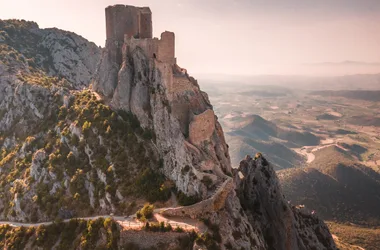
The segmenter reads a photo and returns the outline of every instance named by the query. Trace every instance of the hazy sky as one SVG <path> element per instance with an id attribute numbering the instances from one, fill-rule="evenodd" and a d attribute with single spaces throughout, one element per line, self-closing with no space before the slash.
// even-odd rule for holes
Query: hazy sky
<path id="1" fill-rule="evenodd" d="M 56 27 L 77 33 L 103 47 L 105 40 L 105 20 L 104 7 L 118 3 L 150 7 L 153 13 L 153 27 L 155 36 L 166 30 L 176 32 L 176 54 L 179 64 L 190 72 L 197 73 L 256 74 L 300 74 L 318 71 L 319 67 L 304 63 L 352 61 L 373 62 L 380 62 L 380 0 L 127 0 L 123 1 L 115 0 L 0 0 L 0 19 L 16 18 L 36 21 L 42 27 Z M 378 64 L 364 67 L 380 71 Z"/>

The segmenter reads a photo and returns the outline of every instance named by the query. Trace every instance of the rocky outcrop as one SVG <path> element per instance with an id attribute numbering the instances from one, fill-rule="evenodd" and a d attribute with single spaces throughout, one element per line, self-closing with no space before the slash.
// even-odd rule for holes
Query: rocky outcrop
<path id="1" fill-rule="evenodd" d="M 100 58 L 100 48 L 87 40 L 71 32 L 64 31 L 54 28 L 55 29 L 34 30 L 35 33 L 41 36 L 41 40 L 38 46 L 45 50 L 50 54 L 51 62 L 51 69 L 49 73 L 52 75 L 62 76 L 73 84 L 76 89 L 80 89 L 88 85 L 95 71 Z"/>
<path id="2" fill-rule="evenodd" d="M 51 29 L 40 29 L 36 23 L 16 20 L 0 20 L 0 40 L 2 40 L 4 45 L 15 48 L 17 52 L 21 54 L 21 62 L 25 63 L 28 70 L 28 66 L 41 68 L 51 76 L 59 76 L 64 78 L 70 82 L 77 90 L 88 85 L 99 61 L 101 54 L 101 49 L 93 43 L 74 33 L 53 28 Z"/>
<path id="3" fill-rule="evenodd" d="M 194 243 L 194 249 L 216 248 L 229 249 L 336 249 L 326 225 L 316 217 L 298 210 L 285 202 L 275 173 L 269 163 L 261 156 L 254 160 L 249 157 L 242 161 L 238 170 L 232 170 L 227 146 L 222 130 L 206 93 L 202 92 L 196 80 L 183 72 L 174 60 L 162 61 L 141 48 L 137 39 L 125 43 L 121 49 L 123 59 L 121 63 L 114 61 L 111 48 L 105 47 L 92 82 L 93 91 L 76 91 L 87 86 L 99 54 L 98 48 L 71 33 L 55 30 L 39 30 L 36 24 L 12 21 L 7 23 L 0 21 L 0 40 L 7 43 L 1 47 L 0 82 L 0 127 L 2 147 L 1 174 L 4 200 L 0 203 L 1 217 L 5 219 L 27 221 L 70 217 L 74 214 L 81 216 L 114 212 L 117 206 L 124 210 L 130 193 L 147 191 L 145 187 L 163 176 L 174 182 L 177 190 L 188 196 L 194 196 L 202 201 L 190 206 L 165 210 L 167 215 L 188 216 L 202 220 L 210 230 Z M 163 185 L 158 181 L 150 192 L 160 195 Z M 137 184 L 133 183 L 143 168 Z M 149 42 L 144 41 L 145 47 L 149 49 Z M 21 45 L 17 41 L 28 41 Z"/>
<path id="4" fill-rule="evenodd" d="M 53 108 L 59 99 L 68 94 L 67 89 L 82 89 L 88 86 L 100 57 L 100 47 L 73 33 L 56 29 L 39 29 L 37 23 L 15 20 L 0 20 L 0 36 L 3 41 L 0 51 L 0 132 L 12 135 L 12 132 L 16 132 L 16 137 L 23 134 L 27 134 L 34 130 L 33 126 L 39 122 L 50 118 L 57 111 Z"/>
<path id="5" fill-rule="evenodd" d="M 290 206 L 284 199 L 279 183 L 279 181 L 271 165 L 261 156 L 254 160 L 249 156 L 240 163 L 239 168 L 235 170 L 234 178 L 236 186 L 236 192 L 243 210 L 253 228 L 256 228 L 266 244 L 266 249 L 336 249 L 335 244 L 327 227 L 322 221 L 312 214 L 308 214 Z"/>
<path id="6" fill-rule="evenodd" d="M 161 212 L 167 216 L 186 216 L 207 221 L 217 245 L 222 248 L 239 249 L 336 249 L 327 227 L 319 219 L 296 210 L 285 202 L 275 173 L 270 165 L 262 158 L 255 160 L 248 158 L 241 163 L 240 167 L 233 175 L 227 145 L 224 138 L 223 131 L 213 111 L 207 95 L 201 91 L 197 81 L 182 71 L 176 63 L 164 62 L 150 55 L 156 41 L 149 46 L 150 40 L 126 39 L 121 49 L 123 61 L 119 66 L 112 58 L 115 49 L 111 43 L 106 47 L 92 84 L 93 88 L 114 108 L 132 112 L 138 119 L 144 128 L 153 131 L 156 136 L 154 144 L 158 155 L 163 161 L 162 172 L 175 183 L 177 189 L 189 196 L 198 196 L 203 200 L 190 206 L 165 209 Z M 113 72 L 116 66 L 119 72 Z"/>
<path id="7" fill-rule="evenodd" d="M 38 208 L 38 192 L 41 191 L 52 196 L 62 194 L 61 182 L 69 184 L 68 176 L 60 176 L 61 180 L 57 180 L 57 173 L 47 166 L 50 156 L 46 149 L 52 150 L 55 142 L 45 143 L 41 141 L 49 134 L 61 133 L 60 128 L 56 126 L 60 116 L 64 114 L 74 97 L 73 91 L 83 89 L 89 86 L 90 81 L 100 57 L 101 48 L 74 33 L 55 29 L 40 29 L 36 23 L 19 20 L 0 20 L 0 93 L 0 165 L 2 169 L 0 178 L 2 182 L 0 218 L 19 221 L 42 220 L 52 219 L 49 215 Z M 56 141 L 64 144 L 66 139 L 62 137 Z M 48 186 L 47 190 L 42 189 L 43 185 Z M 53 202 L 47 202 L 50 208 Z M 44 197 L 45 203 L 48 197 Z"/>
<path id="8" fill-rule="evenodd" d="M 132 50 L 128 44 L 123 44 L 123 61 L 117 73 L 108 70 L 115 67 L 115 62 L 110 61 L 112 48 L 106 47 L 92 83 L 93 89 L 102 95 L 105 100 L 114 108 L 132 112 L 137 117 L 144 128 L 152 130 L 156 136 L 155 145 L 159 155 L 164 161 L 163 171 L 167 177 L 175 182 L 178 189 L 188 195 L 206 198 L 213 192 L 202 182 L 203 176 L 210 175 L 220 183 L 224 181 L 225 175 L 232 171 L 227 148 L 224 139 L 221 127 L 215 118 L 214 113 L 206 95 L 200 91 L 199 87 L 195 80 L 185 75 L 177 75 L 178 66 L 163 62 L 147 56 L 142 48 L 134 46 Z M 174 87 L 179 78 L 182 85 L 187 85 L 184 89 Z M 208 165 L 208 170 L 204 170 L 204 164 Z"/>

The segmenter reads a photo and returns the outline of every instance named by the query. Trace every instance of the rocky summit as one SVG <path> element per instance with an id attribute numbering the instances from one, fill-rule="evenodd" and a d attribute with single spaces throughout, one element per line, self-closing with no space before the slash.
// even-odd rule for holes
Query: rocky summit
<path id="1" fill-rule="evenodd" d="M 19 20 L 0 20 L 0 141 L 1 149 L 0 168 L 0 217 L 5 225 L 0 228 L 2 248 L 37 249 L 93 249 L 100 247 L 111 249 L 309 249 L 337 249 L 326 225 L 314 215 L 306 213 L 285 202 L 277 177 L 271 165 L 259 154 L 253 160 L 249 155 L 241 162 L 238 169 L 232 169 L 228 149 L 221 126 L 206 93 L 201 91 L 199 83 L 177 64 L 175 56 L 175 33 L 164 31 L 160 39 L 152 37 L 152 14 L 149 8 L 119 5 L 106 8 L 107 39 L 105 48 L 100 48 L 76 34 L 56 29 L 40 29 L 36 23 Z M 125 223 L 123 216 L 134 214 L 147 201 L 158 207 L 153 213 L 157 219 L 193 224 L 192 233 L 177 226 L 176 232 L 166 229 L 162 221 L 160 232 L 155 232 L 149 224 L 144 224 L 144 230 L 133 228 L 134 223 Z M 10 227 L 11 222 L 19 222 L 30 227 Z M 111 213 L 115 216 L 114 220 L 97 218 Z M 37 222 L 47 222 L 38 227 Z"/>

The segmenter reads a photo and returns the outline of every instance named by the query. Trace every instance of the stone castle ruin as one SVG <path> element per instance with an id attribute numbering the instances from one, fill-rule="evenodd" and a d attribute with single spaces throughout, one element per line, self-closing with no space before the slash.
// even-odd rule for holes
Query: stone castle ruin
<path id="1" fill-rule="evenodd" d="M 116 5 L 107 7 L 105 11 L 106 15 L 106 45 L 108 49 L 112 48 L 112 55 L 114 60 L 120 64 L 122 63 L 122 47 L 124 43 L 131 51 L 137 47 L 139 47 L 145 51 L 147 58 L 153 58 L 165 63 L 176 64 L 175 53 L 175 37 L 174 33 L 166 31 L 161 34 L 161 39 L 153 38 L 152 19 L 152 13 L 149 7 L 139 7 L 124 5 Z"/>
<path id="2" fill-rule="evenodd" d="M 148 7 L 140 7 L 121 5 L 108 6 L 105 11 L 106 21 L 106 46 L 93 81 L 93 89 L 107 99 L 114 108 L 132 112 L 138 119 L 143 128 L 154 130 L 156 137 L 156 147 L 160 153 L 165 165 L 165 175 L 176 183 L 177 188 L 188 195 L 197 195 L 203 198 L 210 198 L 202 206 L 221 208 L 219 200 L 224 200 L 226 192 L 216 191 L 224 183 L 223 187 L 230 187 L 226 173 L 231 173 L 230 160 L 222 129 L 216 118 L 206 93 L 201 91 L 197 82 L 194 78 L 188 75 L 186 70 L 178 66 L 175 54 L 175 36 L 173 32 L 166 31 L 162 33 L 160 38 L 153 38 L 152 13 Z M 204 178 L 212 181 L 214 185 L 210 188 L 201 182 Z M 196 207 L 186 212 L 190 214 L 200 210 Z M 175 210 L 170 213 L 179 212 Z"/>

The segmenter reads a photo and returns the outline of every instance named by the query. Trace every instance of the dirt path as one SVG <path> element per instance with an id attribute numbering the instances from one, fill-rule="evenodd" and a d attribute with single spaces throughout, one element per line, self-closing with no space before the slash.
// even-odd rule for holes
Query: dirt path
<path id="1" fill-rule="evenodd" d="M 180 209 L 184 207 L 167 207 L 163 208 L 155 209 L 153 213 L 156 222 L 164 222 L 170 224 L 174 228 L 180 227 L 185 230 L 188 231 L 194 230 L 198 232 L 204 232 L 208 229 L 203 223 L 195 219 L 180 216 L 176 216 L 164 217 L 161 213 L 168 210 L 178 208 Z M 129 217 L 122 216 L 104 215 L 102 216 L 82 217 L 63 220 L 63 222 L 68 222 L 73 219 L 94 220 L 102 217 L 105 218 L 111 218 L 121 225 L 125 229 L 139 230 L 146 224 L 136 220 L 135 216 L 127 216 Z M 210 199 L 215 198 L 215 197 L 223 200 L 224 201 L 226 197 L 233 185 L 229 185 L 232 181 L 232 179 L 228 177 L 228 179 L 217 190 Z M 12 227 L 37 227 L 41 225 L 47 226 L 53 224 L 54 221 L 35 223 L 28 223 L 5 221 L 0 221 L 0 225 L 9 225 Z M 173 194 L 171 198 L 173 203 L 175 206 L 177 202 Z M 200 204 L 207 200 L 204 200 L 198 203 Z M 216 203 L 211 203 L 214 205 Z"/>
<path id="2" fill-rule="evenodd" d="M 203 232 L 206 230 L 204 225 L 199 221 L 194 219 L 177 217 L 175 218 L 167 218 L 163 216 L 158 213 L 161 209 L 157 209 L 159 211 L 154 214 L 154 218 L 159 222 L 164 222 L 170 224 L 173 228 L 180 227 L 187 231 L 195 230 L 196 231 Z M 112 218 L 118 223 L 125 229 L 138 230 L 142 228 L 145 224 L 145 223 L 138 221 L 132 217 L 116 216 L 108 216 L 107 215 L 103 216 L 83 217 L 77 218 L 71 218 L 74 219 L 80 219 L 88 221 L 89 220 L 95 220 L 102 217 L 105 218 Z M 43 225 L 47 226 L 53 224 L 53 221 L 36 223 L 24 223 L 20 222 L 0 221 L 0 225 L 9 225 L 12 227 L 37 227 Z M 68 222 L 72 219 L 67 219 L 62 222 Z"/>

